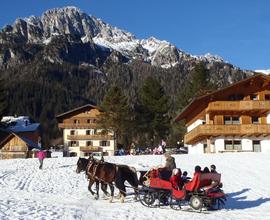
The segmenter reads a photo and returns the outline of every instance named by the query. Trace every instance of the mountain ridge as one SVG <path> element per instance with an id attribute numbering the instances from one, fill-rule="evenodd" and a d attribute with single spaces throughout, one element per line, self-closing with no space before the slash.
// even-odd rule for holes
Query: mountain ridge
<path id="1" fill-rule="evenodd" d="M 48 44 L 54 36 L 70 34 L 79 36 L 83 43 L 92 43 L 110 50 L 114 50 L 119 52 L 130 60 L 133 59 L 139 59 L 152 65 L 164 68 L 170 68 L 184 61 L 196 60 L 211 63 L 215 62 L 226 63 L 220 56 L 208 54 L 196 56 L 185 52 L 169 42 L 164 40 L 159 40 L 154 37 L 150 37 L 147 39 L 138 39 L 131 33 L 118 28 L 106 23 L 100 19 L 82 12 L 81 10 L 73 6 L 69 6 L 69 7 L 50 9 L 44 12 L 40 17 L 36 16 L 32 16 L 23 19 L 21 18 L 15 20 L 13 26 L 9 25 L 5 26 L 3 30 L 17 34 L 24 38 L 25 43 L 35 43 Z"/>

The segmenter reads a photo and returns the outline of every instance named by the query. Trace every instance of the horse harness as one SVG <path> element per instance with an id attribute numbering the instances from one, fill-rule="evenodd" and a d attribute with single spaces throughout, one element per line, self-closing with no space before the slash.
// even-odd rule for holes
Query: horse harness
<path id="1" fill-rule="evenodd" d="M 106 184 L 114 186 L 116 185 L 113 183 L 108 182 L 103 179 L 100 178 L 96 176 L 96 172 L 99 166 L 106 163 L 107 162 L 101 161 L 96 162 L 98 161 L 95 162 L 97 163 L 93 162 L 89 163 L 87 167 L 87 174 L 92 178 L 100 181 Z M 115 173 L 113 179 L 115 179 L 115 176 L 119 168 L 118 167 L 116 164 L 112 164 L 115 169 Z M 134 187 L 125 185 L 125 187 L 130 188 L 137 189 Z M 90 170 L 93 166 L 93 171 L 91 174 Z M 123 191 L 119 189 L 117 189 L 120 191 Z"/>

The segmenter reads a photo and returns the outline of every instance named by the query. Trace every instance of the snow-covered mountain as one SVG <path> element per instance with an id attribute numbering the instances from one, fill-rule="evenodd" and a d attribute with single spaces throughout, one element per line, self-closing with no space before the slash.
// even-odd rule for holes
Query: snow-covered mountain
<path id="1" fill-rule="evenodd" d="M 7 34 L 16 34 L 22 38 L 19 40 L 27 43 L 35 43 L 49 45 L 52 39 L 62 35 L 69 35 L 78 36 L 83 43 L 93 43 L 97 46 L 112 51 L 118 51 L 124 56 L 129 59 L 139 59 L 156 66 L 160 66 L 164 68 L 168 68 L 184 61 L 193 60 L 201 60 L 208 63 L 219 62 L 225 62 L 221 57 L 208 54 L 201 56 L 192 56 L 166 41 L 162 41 L 152 37 L 145 39 L 138 39 L 132 34 L 128 32 L 112 26 L 97 18 L 86 14 L 75 7 L 65 7 L 48 10 L 39 17 L 35 16 L 22 19 L 17 19 L 14 24 L 5 26 L 2 31 Z M 4 41 L 0 36 L 0 43 Z"/>

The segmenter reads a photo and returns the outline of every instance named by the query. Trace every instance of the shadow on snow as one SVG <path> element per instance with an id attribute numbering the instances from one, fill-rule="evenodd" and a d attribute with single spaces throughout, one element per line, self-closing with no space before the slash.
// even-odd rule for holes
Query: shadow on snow
<path id="1" fill-rule="evenodd" d="M 269 202 L 270 200 L 270 198 L 259 198 L 256 200 L 246 200 L 247 196 L 243 195 L 243 196 L 240 195 L 252 189 L 246 188 L 239 191 L 231 193 L 228 193 L 227 196 L 226 209 L 245 209 L 257 207 L 264 203 Z"/>

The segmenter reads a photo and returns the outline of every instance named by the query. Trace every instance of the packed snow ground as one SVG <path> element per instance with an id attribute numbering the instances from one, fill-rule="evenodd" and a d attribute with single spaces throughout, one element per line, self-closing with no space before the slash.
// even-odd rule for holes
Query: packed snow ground
<path id="1" fill-rule="evenodd" d="M 134 201 L 132 196 L 127 196 L 126 201 L 123 205 L 116 198 L 112 204 L 105 200 L 101 199 L 97 201 L 91 196 L 87 189 L 87 181 L 84 174 L 75 174 L 76 164 L 78 158 L 55 158 L 45 159 L 43 171 L 38 169 L 38 159 L 27 159 L 5 160 L 0 161 L 0 220 L 23 219 L 23 220 L 34 219 L 90 219 L 108 219 L 112 220 L 117 219 L 135 219 L 146 220 L 153 219 L 157 220 L 162 219 L 206 219 L 217 220 L 240 219 L 247 220 L 270 219 L 270 154 L 254 153 L 226 153 L 228 154 L 210 155 L 175 155 L 177 166 L 191 174 L 195 165 L 208 166 L 213 163 L 217 165 L 217 170 L 222 173 L 222 181 L 224 185 L 224 190 L 227 194 L 228 198 L 225 209 L 218 211 L 214 211 L 209 214 L 195 213 L 190 213 L 172 210 L 168 207 L 156 208 L 148 208 L 143 206 L 138 202 Z M 144 156 L 126 156 L 105 158 L 105 160 L 117 163 L 129 164 L 141 170 L 145 170 L 162 163 L 162 156 L 150 155 Z"/>

